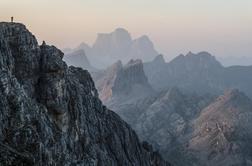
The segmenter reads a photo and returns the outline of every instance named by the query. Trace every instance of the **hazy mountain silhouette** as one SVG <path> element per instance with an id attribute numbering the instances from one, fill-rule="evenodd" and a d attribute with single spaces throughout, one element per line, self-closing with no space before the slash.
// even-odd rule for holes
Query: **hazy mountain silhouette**
<path id="1" fill-rule="evenodd" d="M 223 67 L 215 58 L 215 57 L 206 52 L 201 52 L 197 54 L 190 53 L 186 55 L 180 55 L 171 61 L 167 63 L 163 61 L 157 61 L 158 56 L 152 62 L 144 63 L 144 69 L 150 83 L 154 89 L 158 90 L 162 90 L 176 86 L 184 91 L 193 92 L 201 94 L 208 93 L 217 94 L 221 94 L 225 89 L 234 88 L 238 89 L 244 92 L 249 96 L 252 97 L 252 91 L 251 87 L 252 81 L 252 77 L 249 76 L 252 75 L 252 66 L 237 66 Z"/>
<path id="2" fill-rule="evenodd" d="M 66 63 L 70 66 L 80 67 L 87 70 L 92 71 L 96 70 L 90 63 L 83 49 L 79 49 L 79 50 L 68 52 L 70 53 L 66 53 L 63 59 Z"/>
<path id="3" fill-rule="evenodd" d="M 103 69 L 109 66 L 119 60 L 123 63 L 127 63 L 131 59 L 140 59 L 146 62 L 151 60 L 158 55 L 157 51 L 155 49 L 153 44 L 150 40 L 146 35 L 140 37 L 136 39 L 132 39 L 132 38 L 128 31 L 122 28 L 117 28 L 116 30 L 110 33 L 99 33 L 93 45 L 89 46 L 83 43 L 73 50 L 77 50 L 81 49 L 85 50 L 86 54 L 92 65 L 94 65 L 96 68 Z"/>

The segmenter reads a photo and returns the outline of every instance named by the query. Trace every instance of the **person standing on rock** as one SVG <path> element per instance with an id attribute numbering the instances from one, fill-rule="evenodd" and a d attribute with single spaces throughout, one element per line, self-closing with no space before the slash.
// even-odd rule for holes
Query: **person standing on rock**
<path id="1" fill-rule="evenodd" d="M 13 23 L 14 19 L 13 15 L 11 18 L 11 23 Z"/>

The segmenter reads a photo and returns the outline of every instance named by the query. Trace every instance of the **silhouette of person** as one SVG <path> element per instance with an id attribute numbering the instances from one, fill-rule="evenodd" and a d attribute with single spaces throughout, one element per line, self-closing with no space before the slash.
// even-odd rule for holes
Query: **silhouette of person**
<path id="1" fill-rule="evenodd" d="M 14 19 L 13 15 L 11 18 L 11 22 L 13 23 Z"/>

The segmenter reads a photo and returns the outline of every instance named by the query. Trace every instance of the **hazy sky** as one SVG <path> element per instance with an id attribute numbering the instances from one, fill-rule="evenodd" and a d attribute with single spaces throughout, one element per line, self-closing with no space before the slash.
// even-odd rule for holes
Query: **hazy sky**
<path id="1" fill-rule="evenodd" d="M 44 40 L 61 48 L 77 46 L 82 40 L 92 45 L 98 32 L 110 32 L 119 27 L 126 28 L 131 34 L 135 38 L 145 34 L 149 36 L 154 43 L 157 50 L 168 58 L 173 57 L 181 53 L 185 53 L 189 51 L 198 52 L 203 50 L 208 51 L 217 56 L 252 56 L 252 0 L 0 0 L 0 21 L 8 21 L 12 15 L 16 21 L 24 23 L 37 37 L 39 41 Z"/>

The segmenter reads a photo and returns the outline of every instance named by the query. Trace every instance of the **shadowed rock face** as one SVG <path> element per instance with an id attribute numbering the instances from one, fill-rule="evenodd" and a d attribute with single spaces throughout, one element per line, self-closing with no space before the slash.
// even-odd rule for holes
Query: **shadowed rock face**
<path id="1" fill-rule="evenodd" d="M 100 99 L 104 102 L 106 102 L 111 99 L 112 95 L 113 95 L 112 91 L 112 87 L 113 87 L 118 73 L 121 69 L 122 71 L 123 66 L 121 61 L 119 61 L 109 67 L 105 70 L 98 71 L 94 72 L 91 73 L 93 78 L 95 82 L 95 84 L 99 93 L 99 95 Z"/>
<path id="2" fill-rule="evenodd" d="M 136 102 L 148 96 L 154 96 L 155 92 L 149 84 L 146 76 L 143 70 L 143 64 L 141 60 L 130 60 L 124 67 L 120 61 L 114 64 L 105 70 L 97 72 L 92 73 L 96 86 L 103 102 L 109 108 L 115 108 L 118 114 L 125 120 L 132 125 L 134 121 L 137 117 L 137 111 L 135 107 L 136 106 L 131 104 Z M 139 108 L 142 110 L 142 107 Z"/>
<path id="3" fill-rule="evenodd" d="M 134 89 L 135 91 L 134 86 L 140 86 L 147 89 L 147 90 L 151 90 L 151 88 L 149 84 L 148 85 L 148 80 L 144 73 L 143 68 L 143 64 L 141 60 L 130 60 L 118 73 L 113 86 L 112 89 L 114 95 L 122 95 L 132 93 L 132 92 Z"/>
<path id="4" fill-rule="evenodd" d="M 128 99 L 129 95 L 131 99 L 137 97 L 144 95 L 150 94 L 154 92 L 151 86 L 149 85 L 147 77 L 145 75 L 143 68 L 143 64 L 141 60 L 130 60 L 127 64 L 123 66 L 121 61 L 119 61 L 109 67 L 105 70 L 95 71 L 97 72 L 92 72 L 92 77 L 93 77 L 100 96 L 102 101 L 106 104 L 112 102 L 109 100 L 113 99 L 117 100 L 119 98 L 123 100 L 126 96 Z"/>
<path id="5" fill-rule="evenodd" d="M 69 67 L 62 61 L 63 53 L 55 47 L 44 44 L 39 46 L 34 36 L 22 24 L 10 23 L 0 23 L 0 129 L 0 163 L 4 165 L 95 165 L 142 165 L 146 166 L 157 165 L 169 165 L 162 160 L 158 153 L 153 152 L 151 146 L 146 143 L 142 146 L 134 131 L 114 113 L 102 105 L 90 74 L 86 71 L 79 68 Z"/>

